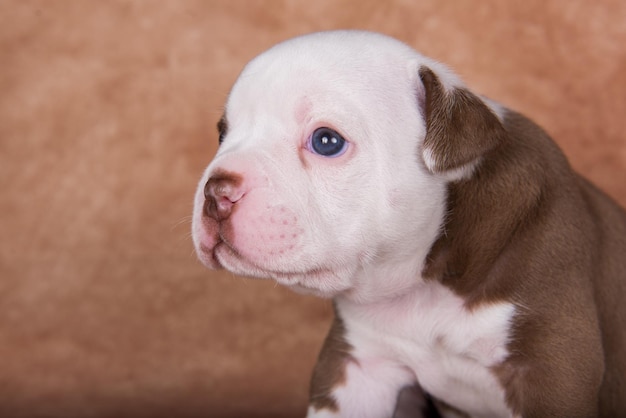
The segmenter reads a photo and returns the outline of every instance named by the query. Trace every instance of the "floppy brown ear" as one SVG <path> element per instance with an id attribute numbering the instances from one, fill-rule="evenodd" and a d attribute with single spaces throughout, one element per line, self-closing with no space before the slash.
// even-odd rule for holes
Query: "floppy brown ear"
<path id="1" fill-rule="evenodd" d="M 426 122 L 426 134 L 422 151 L 423 158 L 429 170 L 434 173 L 439 174 L 457 170 L 472 169 L 481 157 L 497 146 L 506 137 L 506 131 L 498 118 L 486 104 L 478 97 L 466 89 L 453 87 L 446 90 L 439 79 L 430 68 L 423 66 L 419 69 L 419 75 L 425 89 L 425 98 L 424 102 Z"/>

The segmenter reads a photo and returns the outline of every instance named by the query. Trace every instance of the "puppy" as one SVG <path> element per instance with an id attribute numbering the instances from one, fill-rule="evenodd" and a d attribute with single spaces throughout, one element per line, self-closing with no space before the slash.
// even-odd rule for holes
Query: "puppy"
<path id="1" fill-rule="evenodd" d="M 571 169 L 562 153 L 546 133 L 522 115 L 471 92 L 450 70 L 398 41 L 376 34 L 352 30 L 311 34 L 279 44 L 250 62 L 235 83 L 218 126 L 220 148 L 201 178 L 195 198 L 192 231 L 198 257 L 210 269 L 224 268 L 238 275 L 272 279 L 297 291 L 333 299 L 336 315 L 313 372 L 308 417 L 391 417 L 403 388 L 414 387 L 415 417 L 428 405 L 443 417 L 609 417 L 626 416 L 626 216 L 621 208 Z"/>

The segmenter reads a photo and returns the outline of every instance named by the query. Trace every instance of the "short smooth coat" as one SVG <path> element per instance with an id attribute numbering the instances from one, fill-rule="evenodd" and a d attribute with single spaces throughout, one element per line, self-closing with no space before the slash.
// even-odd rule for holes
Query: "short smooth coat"
<path id="1" fill-rule="evenodd" d="M 221 146 L 200 180 L 195 198 L 192 233 L 199 259 L 210 268 L 225 268 L 236 274 L 271 279 L 294 290 L 333 299 L 336 315 L 312 376 L 308 417 L 387 417 L 406 413 L 398 394 L 411 390 L 419 398 L 410 414 L 477 417 L 626 416 L 626 214 L 613 201 L 574 172 L 554 142 L 533 122 L 497 103 L 471 92 L 450 69 L 387 36 L 359 31 L 335 31 L 308 35 L 281 43 L 251 61 L 242 72 L 229 95 L 219 127 Z M 328 127 L 346 141 L 340 153 L 321 156 L 312 145 L 314 131 Z"/>

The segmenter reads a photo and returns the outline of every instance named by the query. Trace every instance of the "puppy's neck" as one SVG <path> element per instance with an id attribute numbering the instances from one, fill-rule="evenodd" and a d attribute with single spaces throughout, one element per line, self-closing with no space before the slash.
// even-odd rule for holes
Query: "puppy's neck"
<path id="1" fill-rule="evenodd" d="M 417 245 L 397 249 L 362 265 L 353 280 L 354 286 L 333 298 L 339 303 L 345 303 L 365 306 L 374 304 L 387 303 L 419 291 L 420 287 L 425 281 L 422 275 L 430 250 L 441 234 L 440 230 L 443 225 L 444 213 L 444 207 L 435 216 L 431 229 L 422 232 L 420 237 L 415 239 Z"/>
<path id="2" fill-rule="evenodd" d="M 421 280 L 419 272 L 423 266 L 408 262 L 403 265 L 398 265 L 390 266 L 386 265 L 369 268 L 358 276 L 357 281 L 354 287 L 336 297 L 338 301 L 342 300 L 354 304 L 367 305 L 390 301 L 408 294 L 417 290 L 418 284 Z"/>

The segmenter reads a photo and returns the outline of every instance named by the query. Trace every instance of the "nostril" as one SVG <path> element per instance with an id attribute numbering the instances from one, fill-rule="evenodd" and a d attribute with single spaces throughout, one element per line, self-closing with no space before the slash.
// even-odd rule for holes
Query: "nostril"
<path id="1" fill-rule="evenodd" d="M 208 216 L 217 220 L 222 220 L 229 217 L 233 206 L 243 195 L 241 187 L 242 179 L 239 175 L 222 171 L 218 171 L 214 175 L 210 177 L 204 187 L 204 195 L 206 200 L 205 205 L 205 211 Z"/>
<path id="2" fill-rule="evenodd" d="M 219 219 L 227 218 L 230 214 L 234 203 L 228 198 L 224 196 L 216 196 L 212 198 L 212 206 L 214 206 Z"/>
<path id="3" fill-rule="evenodd" d="M 204 187 L 204 196 L 206 200 L 208 200 L 212 198 L 210 186 L 210 182 L 208 180 Z"/>

